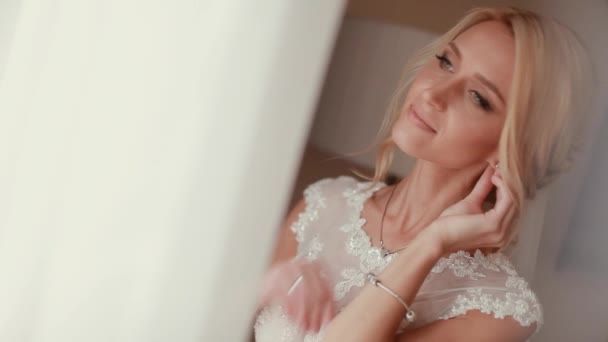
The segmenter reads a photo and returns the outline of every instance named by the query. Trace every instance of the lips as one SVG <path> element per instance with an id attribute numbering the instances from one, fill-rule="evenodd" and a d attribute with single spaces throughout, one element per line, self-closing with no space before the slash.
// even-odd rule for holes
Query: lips
<path id="1" fill-rule="evenodd" d="M 425 120 L 416 112 L 413 106 L 410 106 L 408 113 L 408 117 L 412 122 L 413 123 L 420 128 L 430 132 L 432 133 L 436 133 L 437 131 Z"/>

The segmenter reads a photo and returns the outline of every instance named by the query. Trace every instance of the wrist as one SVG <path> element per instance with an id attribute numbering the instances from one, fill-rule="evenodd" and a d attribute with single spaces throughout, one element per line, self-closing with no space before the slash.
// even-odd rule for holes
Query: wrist
<path id="1" fill-rule="evenodd" d="M 437 224 L 433 223 L 418 234 L 415 240 L 419 240 L 419 243 L 425 247 L 424 249 L 430 254 L 438 259 L 445 254 L 445 248 L 441 238 L 439 234 L 437 233 L 438 229 Z"/>

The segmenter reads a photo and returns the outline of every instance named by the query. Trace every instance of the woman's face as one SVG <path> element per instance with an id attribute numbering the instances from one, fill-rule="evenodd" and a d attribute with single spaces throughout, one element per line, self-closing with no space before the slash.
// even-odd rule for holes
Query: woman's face
<path id="1" fill-rule="evenodd" d="M 392 129 L 393 140 L 402 151 L 414 157 L 436 163 L 449 168 L 460 169 L 487 161 L 495 160 L 498 143 L 505 117 L 506 101 L 509 97 L 509 92 L 513 74 L 515 53 L 514 41 L 506 26 L 498 21 L 488 21 L 477 24 L 463 32 L 455 39 L 438 55 L 421 69 L 411 86 L 398 119 Z"/>

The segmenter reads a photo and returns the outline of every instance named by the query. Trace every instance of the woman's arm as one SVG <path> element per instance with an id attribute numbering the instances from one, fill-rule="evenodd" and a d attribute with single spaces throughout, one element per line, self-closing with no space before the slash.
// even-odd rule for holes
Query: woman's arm
<path id="1" fill-rule="evenodd" d="M 495 318 L 478 310 L 472 310 L 463 315 L 451 319 L 435 321 L 427 325 L 404 333 L 398 336 L 396 342 L 460 342 L 481 341 L 504 342 L 526 341 L 529 336 L 533 334 L 536 329 L 536 323 L 524 328 L 510 316 L 500 319 Z"/>
<path id="2" fill-rule="evenodd" d="M 427 275 L 442 255 L 461 250 L 474 250 L 480 248 L 503 248 L 510 235 L 512 219 L 515 211 L 510 195 L 498 171 L 488 167 L 471 192 L 466 198 L 445 210 L 439 218 L 421 232 L 386 268 L 377 278 L 388 287 L 397 293 L 406 303 L 412 303 Z M 395 334 L 406 311 L 399 302 L 382 289 L 368 284 L 361 291 L 331 323 L 326 326 L 325 341 L 395 341 Z M 487 315 L 471 313 L 457 318 L 432 324 L 432 328 L 426 327 L 399 337 L 399 341 L 446 341 L 471 341 L 470 334 L 462 334 L 469 329 L 486 337 L 478 340 L 513 341 L 521 340 L 530 333 L 528 328 L 513 326 L 511 320 L 500 320 Z M 495 207 L 484 212 L 481 205 L 494 185 L 497 189 L 497 199 Z"/>
<path id="3" fill-rule="evenodd" d="M 398 301 L 383 290 L 368 283 L 343 311 L 332 320 L 325 328 L 324 341 L 394 341 L 396 332 L 405 313 L 405 309 Z M 378 275 L 378 279 L 385 285 L 397 293 L 408 303 L 412 303 L 419 289 L 427 275 L 442 255 L 442 248 L 431 235 L 423 232 L 385 268 L 383 272 Z"/>
<path id="4" fill-rule="evenodd" d="M 432 342 L 453 342 L 486 341 L 502 342 L 525 341 L 535 330 L 535 323 L 528 327 L 523 327 L 511 317 L 499 319 L 474 309 L 465 314 L 451 319 L 437 321 L 397 336 L 395 334 L 405 313 L 403 306 L 383 290 L 368 283 L 350 304 L 325 327 L 324 341 L 363 341 Z M 425 278 L 441 255 L 441 248 L 430 235 L 423 232 L 394 260 L 386 268 L 378 277 L 384 284 L 397 293 L 408 303 L 412 302 Z"/>

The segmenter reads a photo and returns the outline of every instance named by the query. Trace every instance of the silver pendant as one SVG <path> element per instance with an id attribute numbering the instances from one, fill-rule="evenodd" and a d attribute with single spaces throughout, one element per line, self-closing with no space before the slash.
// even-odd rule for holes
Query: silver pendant
<path id="1" fill-rule="evenodd" d="M 391 253 L 389 250 L 383 247 L 381 249 L 381 253 L 384 258 L 388 257 Z"/>

